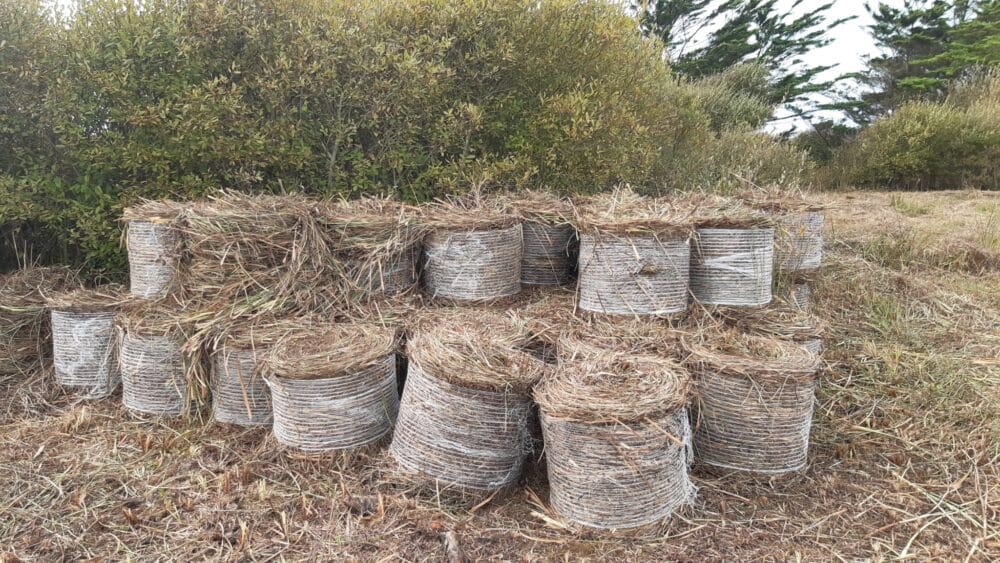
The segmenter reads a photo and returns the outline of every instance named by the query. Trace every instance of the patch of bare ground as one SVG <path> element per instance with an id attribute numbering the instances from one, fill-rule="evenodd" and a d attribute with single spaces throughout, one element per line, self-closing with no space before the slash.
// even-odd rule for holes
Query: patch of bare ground
<path id="1" fill-rule="evenodd" d="M 344 456 L 309 457 L 283 449 L 265 431 L 233 429 L 204 421 L 149 421 L 129 415 L 118 398 L 82 404 L 59 392 L 45 373 L 0 381 L 0 550 L 11 559 L 197 559 L 438 560 L 463 556 L 470 560 L 855 560 L 936 559 L 982 561 L 1000 559 L 1000 426 L 1000 273 L 992 259 L 953 259 L 955 244 L 970 245 L 988 257 L 997 254 L 997 195 L 975 191 L 928 194 L 851 193 L 821 196 L 829 202 L 825 275 L 815 288 L 816 312 L 831 324 L 808 469 L 788 477 L 768 478 L 693 469 L 699 492 L 696 502 L 663 525 L 637 534 L 603 534 L 571 528 L 549 509 L 543 466 L 532 466 L 518 489 L 486 499 L 458 500 L 451 493 L 415 487 L 397 478 L 382 448 Z"/>

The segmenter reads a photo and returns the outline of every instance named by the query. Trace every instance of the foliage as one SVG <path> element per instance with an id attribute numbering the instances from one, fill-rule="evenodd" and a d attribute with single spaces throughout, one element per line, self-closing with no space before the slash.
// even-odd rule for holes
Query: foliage
<path id="1" fill-rule="evenodd" d="M 834 169 L 846 182 L 864 185 L 924 189 L 958 188 L 970 186 L 986 189 L 1000 189 L 1000 96 L 1000 75 L 994 70 L 970 77 L 954 86 L 954 95 L 941 103 L 922 101 L 906 103 L 890 116 L 879 120 L 861 132 L 857 138 L 839 151 L 834 160 Z"/>
<path id="2" fill-rule="evenodd" d="M 962 76 L 968 69 L 979 66 L 1000 64 L 1000 0 L 950 2 L 939 0 L 907 0 L 900 9 L 880 3 L 875 7 L 868 7 L 874 22 L 870 27 L 871 34 L 884 53 L 867 61 L 869 69 L 857 76 L 866 89 L 864 93 L 840 105 L 856 123 L 866 124 L 909 101 L 918 100 L 940 101 L 946 96 L 949 82 Z"/>
<path id="3" fill-rule="evenodd" d="M 678 78 L 664 61 L 662 43 L 641 36 L 634 18 L 607 0 L 457 0 L 415 0 L 357 3 L 346 0 L 258 0 L 250 3 L 219 0 L 85 0 L 66 21 L 54 21 L 38 3 L 0 0 L 0 10 L 11 39 L 0 52 L 8 64 L 9 113 L 17 119 L 2 122 L 25 140 L 0 147 L 7 178 L 0 182 L 0 219 L 4 226 L 1 261 L 12 264 L 13 243 L 28 239 L 44 261 L 72 262 L 115 274 L 124 270 L 117 223 L 122 207 L 141 198 L 195 198 L 223 188 L 267 192 L 301 191 L 321 195 L 386 194 L 417 202 L 465 190 L 474 182 L 509 189 L 544 186 L 562 192 L 591 193 L 626 181 L 652 192 L 703 187 L 730 176 L 720 168 L 728 160 L 705 156 L 735 144 L 775 152 L 762 137 L 749 134 L 769 113 L 760 97 L 766 86 L 766 72 L 750 64 L 694 82 Z"/>
<path id="4" fill-rule="evenodd" d="M 857 135 L 859 129 L 843 123 L 839 123 L 831 120 L 824 120 L 810 124 L 810 129 L 802 132 L 792 138 L 792 145 L 804 151 L 818 164 L 825 164 L 831 162 L 836 150 L 852 139 Z"/>
<path id="5" fill-rule="evenodd" d="M 811 8 L 800 15 L 789 15 L 804 4 L 803 0 L 797 0 L 790 6 L 779 6 L 776 0 L 727 1 L 699 0 L 633 0 L 632 5 L 640 14 L 644 31 L 663 40 L 669 51 L 675 71 L 696 79 L 721 73 L 731 67 L 749 62 L 757 62 L 767 68 L 772 78 L 766 98 L 771 105 L 782 103 L 799 104 L 805 102 L 807 94 L 829 89 L 831 82 L 815 82 L 817 75 L 832 67 L 826 66 L 807 66 L 801 62 L 801 55 L 830 43 L 829 31 L 852 17 L 829 21 L 826 16 L 833 3 L 829 2 Z"/>

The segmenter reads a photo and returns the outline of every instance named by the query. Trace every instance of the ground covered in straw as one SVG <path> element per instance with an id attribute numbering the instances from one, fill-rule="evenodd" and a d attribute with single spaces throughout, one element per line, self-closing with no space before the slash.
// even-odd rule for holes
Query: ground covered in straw
<path id="1" fill-rule="evenodd" d="M 825 277 L 815 288 L 816 312 L 831 324 L 808 469 L 795 476 L 771 479 L 695 471 L 698 500 L 655 534 L 643 537 L 613 538 L 568 530 L 547 508 L 545 478 L 532 469 L 520 490 L 470 507 L 392 482 L 384 450 L 344 457 L 309 458 L 284 451 L 263 430 L 235 430 L 203 421 L 148 423 L 127 415 L 117 399 L 77 405 L 53 387 L 46 373 L 0 379 L 0 555 L 0 559 L 166 558 L 287 559 L 437 560 L 460 551 L 469 559 L 523 560 L 577 558 L 633 560 L 758 558 L 824 560 L 840 558 L 986 560 L 1000 558 L 1000 330 L 1000 194 L 955 192 L 930 194 L 840 194 L 821 197 L 829 203 Z"/>

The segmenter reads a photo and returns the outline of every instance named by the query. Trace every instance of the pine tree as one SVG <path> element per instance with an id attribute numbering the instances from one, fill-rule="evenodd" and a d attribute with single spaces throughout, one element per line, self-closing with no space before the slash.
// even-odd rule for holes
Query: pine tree
<path id="1" fill-rule="evenodd" d="M 725 1 L 721 3 L 709 0 L 634 0 L 633 5 L 640 15 L 644 32 L 661 37 L 666 43 L 674 70 L 693 79 L 719 73 L 739 63 L 760 62 L 770 71 L 772 83 L 766 100 L 772 104 L 800 104 L 811 93 L 828 89 L 832 82 L 815 82 L 817 75 L 827 70 L 829 66 L 807 66 L 801 55 L 830 43 L 829 30 L 853 18 L 828 21 L 827 14 L 834 2 L 825 3 L 798 16 L 788 16 L 803 4 L 804 0 L 797 0 L 789 10 L 778 9 L 774 0 Z"/>

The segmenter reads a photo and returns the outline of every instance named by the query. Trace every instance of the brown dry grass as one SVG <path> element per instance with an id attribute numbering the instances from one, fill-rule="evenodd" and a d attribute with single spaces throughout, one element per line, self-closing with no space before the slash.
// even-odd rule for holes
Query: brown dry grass
<path id="1" fill-rule="evenodd" d="M 383 449 L 347 457 L 311 458 L 280 449 L 265 431 L 228 428 L 203 421 L 148 422 L 129 416 L 115 399 L 79 405 L 55 389 L 46 373 L 0 381 L 0 550 L 29 559 L 279 559 L 442 560 L 449 546 L 476 560 L 863 559 L 940 559 L 982 561 L 1000 558 L 1000 330 L 1000 274 L 988 260 L 945 260 L 958 240 L 986 254 L 998 236 L 995 218 L 998 195 L 955 192 L 905 195 L 853 193 L 822 196 L 829 209 L 826 268 L 815 290 L 815 313 L 828 322 L 827 348 L 808 468 L 790 477 L 772 479 L 694 469 L 699 498 L 655 534 L 628 539 L 569 531 L 547 508 L 544 472 L 530 469 L 522 488 L 468 509 L 423 496 L 393 481 Z M 897 230 L 925 242 L 895 254 L 881 249 Z M 899 200 L 921 206 L 917 216 Z"/>

